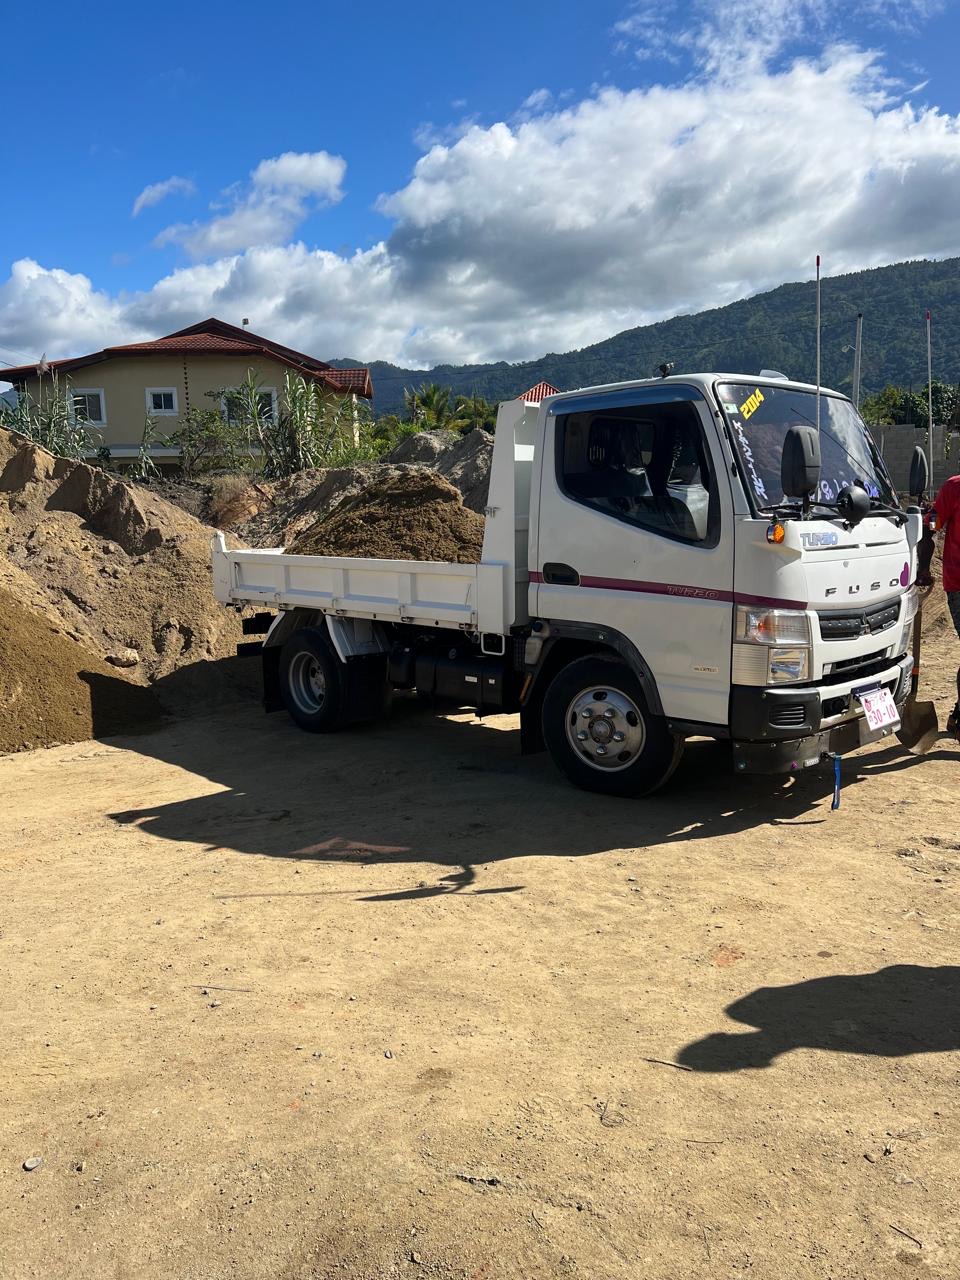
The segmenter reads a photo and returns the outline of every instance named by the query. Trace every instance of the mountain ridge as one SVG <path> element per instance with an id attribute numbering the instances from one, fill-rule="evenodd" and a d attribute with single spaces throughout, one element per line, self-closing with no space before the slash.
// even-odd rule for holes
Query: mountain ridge
<path id="1" fill-rule="evenodd" d="M 544 379 L 563 390 L 654 375 L 660 362 L 673 361 L 677 372 L 706 370 L 752 372 L 771 367 L 801 381 L 815 380 L 815 281 L 787 282 L 773 289 L 714 308 L 628 329 L 584 348 L 513 363 L 502 361 L 471 365 L 441 364 L 425 370 L 413 370 L 381 361 L 362 362 L 346 358 L 328 361 L 338 368 L 367 366 L 372 374 L 377 414 L 401 412 L 404 390 L 432 382 L 451 387 L 456 394 L 479 394 L 495 401 L 514 397 Z M 960 377 L 960 257 L 936 260 L 918 259 L 822 279 L 822 384 L 847 392 L 852 388 L 853 347 L 857 312 L 864 314 L 861 385 L 863 397 L 890 383 L 919 386 L 926 381 L 925 312 L 933 312 L 933 376 L 950 383 Z"/>

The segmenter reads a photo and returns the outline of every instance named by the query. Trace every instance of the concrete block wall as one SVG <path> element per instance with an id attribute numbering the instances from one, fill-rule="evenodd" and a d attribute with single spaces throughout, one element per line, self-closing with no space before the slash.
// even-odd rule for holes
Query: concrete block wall
<path id="1" fill-rule="evenodd" d="M 926 430 L 916 428 L 912 424 L 878 425 L 868 424 L 869 429 L 884 458 L 898 492 L 905 496 L 908 491 L 909 469 L 915 446 L 920 444 L 926 451 Z M 932 492 L 936 491 L 946 478 L 960 473 L 960 436 L 955 432 L 951 433 L 949 458 L 944 458 L 944 441 L 945 429 L 941 426 L 933 426 L 933 471 L 930 488 Z"/>

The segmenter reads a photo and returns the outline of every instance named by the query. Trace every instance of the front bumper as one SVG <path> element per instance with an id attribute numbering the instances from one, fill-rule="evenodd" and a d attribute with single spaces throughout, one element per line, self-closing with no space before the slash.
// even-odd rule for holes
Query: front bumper
<path id="1" fill-rule="evenodd" d="M 743 773 L 772 773 L 791 772 L 816 765 L 828 754 L 845 754 L 860 747 L 862 713 L 854 695 L 854 690 L 882 686 L 888 688 L 901 711 L 910 689 L 912 657 L 905 654 L 876 675 L 847 682 L 800 688 L 761 688 L 733 687 L 730 719 L 735 771 Z"/>

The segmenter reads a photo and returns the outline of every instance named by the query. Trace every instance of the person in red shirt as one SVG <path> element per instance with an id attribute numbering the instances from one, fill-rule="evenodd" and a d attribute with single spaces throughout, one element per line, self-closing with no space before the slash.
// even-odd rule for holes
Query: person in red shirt
<path id="1" fill-rule="evenodd" d="M 943 585 L 952 619 L 960 637 L 960 475 L 947 479 L 941 488 L 929 513 L 923 538 L 918 549 L 918 567 L 917 582 L 919 586 L 930 586 L 933 582 L 931 567 L 934 548 L 934 531 L 945 531 L 943 557 Z M 960 738 L 960 668 L 957 674 L 957 701 L 948 721 L 947 730 Z"/>

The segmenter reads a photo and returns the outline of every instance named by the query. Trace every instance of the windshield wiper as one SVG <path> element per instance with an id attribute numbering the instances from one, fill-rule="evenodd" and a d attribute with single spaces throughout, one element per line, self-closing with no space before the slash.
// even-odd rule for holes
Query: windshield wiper
<path id="1" fill-rule="evenodd" d="M 907 513 L 901 508 L 895 508 L 883 503 L 878 499 L 871 497 L 871 514 L 875 515 L 892 517 L 899 527 L 905 525 L 907 521 Z"/>
<path id="2" fill-rule="evenodd" d="M 816 511 L 826 512 L 835 517 L 839 516 L 837 505 L 819 501 L 812 502 L 805 508 L 801 501 L 769 504 L 757 508 L 760 512 L 777 517 L 783 516 L 787 517 L 803 515 Z"/>

